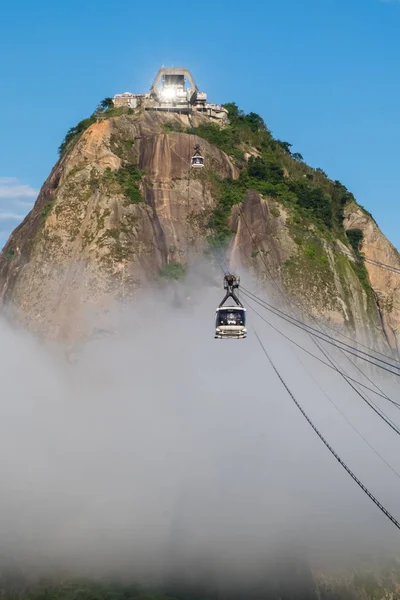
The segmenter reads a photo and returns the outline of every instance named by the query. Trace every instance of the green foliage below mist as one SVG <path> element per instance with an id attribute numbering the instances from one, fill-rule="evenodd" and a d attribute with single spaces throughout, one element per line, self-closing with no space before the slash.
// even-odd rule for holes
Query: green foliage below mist
<path id="1" fill-rule="evenodd" d="M 183 278 L 186 274 L 186 270 L 184 266 L 179 263 L 175 263 L 171 262 L 166 265 L 160 269 L 159 273 L 161 278 L 168 280 L 177 281 Z"/>
<path id="2" fill-rule="evenodd" d="M 132 584 L 124 584 L 113 582 L 100 582 L 83 580 L 79 581 L 66 582 L 61 584 L 56 584 L 45 580 L 31 584 L 27 584 L 19 589 L 15 584 L 9 594 L 3 587 L 1 596 L 3 599 L 24 600 L 131 600 L 173 600 L 172 598 L 161 591 L 147 590 L 138 585 Z"/>
<path id="3" fill-rule="evenodd" d="M 298 575 L 289 568 L 283 579 L 266 578 L 261 585 L 254 582 L 249 582 L 247 591 L 243 586 L 231 593 L 220 591 L 211 577 L 188 586 L 173 586 L 173 590 L 155 586 L 143 586 L 130 582 L 122 583 L 116 578 L 104 578 L 100 580 L 78 579 L 58 581 L 51 579 L 43 579 L 28 582 L 23 576 L 1 574 L 1 599 L 6 600 L 214 600 L 244 599 L 253 600 L 380 600 L 386 598 L 392 600 L 400 600 L 400 593 L 397 588 L 397 574 L 390 568 L 376 567 L 375 571 L 362 570 L 320 581 L 314 579 L 311 574 L 305 572 L 296 585 Z"/>

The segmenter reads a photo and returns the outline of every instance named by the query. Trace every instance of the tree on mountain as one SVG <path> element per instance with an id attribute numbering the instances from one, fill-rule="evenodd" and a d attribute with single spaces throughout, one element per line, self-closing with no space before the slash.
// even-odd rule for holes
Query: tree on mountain
<path id="1" fill-rule="evenodd" d="M 288 142 L 279 140 L 276 140 L 276 144 L 285 152 L 291 155 L 291 151 L 290 149 L 292 146 L 292 144 Z"/>
<path id="2" fill-rule="evenodd" d="M 245 116 L 245 120 L 250 126 L 253 131 L 267 131 L 267 128 L 265 123 L 261 116 L 256 113 L 252 112 L 251 112 Z"/>
<path id="3" fill-rule="evenodd" d="M 239 109 L 238 105 L 234 102 L 230 102 L 222 105 L 228 112 L 228 115 L 231 120 L 234 120 L 244 115 L 244 111 Z"/>
<path id="4" fill-rule="evenodd" d="M 99 107 L 102 111 L 110 110 L 114 107 L 114 103 L 112 98 L 110 97 L 106 97 L 100 102 Z"/>
<path id="5" fill-rule="evenodd" d="M 248 163 L 248 175 L 252 178 L 265 181 L 274 184 L 278 184 L 282 182 L 284 178 L 283 170 L 279 162 L 272 158 L 265 160 L 260 157 L 250 157 Z"/>

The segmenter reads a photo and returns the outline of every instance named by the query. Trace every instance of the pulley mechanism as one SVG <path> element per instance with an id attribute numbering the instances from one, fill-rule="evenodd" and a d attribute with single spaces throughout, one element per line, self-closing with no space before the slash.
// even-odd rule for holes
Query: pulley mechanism
<path id="1" fill-rule="evenodd" d="M 240 301 L 235 293 L 235 289 L 239 289 L 240 283 L 240 278 L 232 274 L 226 274 L 224 277 L 224 289 L 226 290 L 226 294 L 219 306 L 223 306 L 226 301 L 231 296 L 235 302 L 238 306 L 243 307 Z"/>

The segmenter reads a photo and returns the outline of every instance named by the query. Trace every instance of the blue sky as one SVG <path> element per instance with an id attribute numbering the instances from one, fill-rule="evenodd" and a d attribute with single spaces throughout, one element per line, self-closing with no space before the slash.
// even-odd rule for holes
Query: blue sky
<path id="1" fill-rule="evenodd" d="M 117 3 L 87 0 L 60 2 L 20 0 L 0 8 L 0 104 L 1 126 L 0 159 L 0 247 L 30 208 L 37 192 L 57 159 L 57 148 L 68 128 L 90 114 L 102 98 L 123 91 L 147 92 L 159 66 L 186 66 L 191 70 L 200 88 L 215 102 L 236 101 L 243 110 L 260 113 L 275 136 L 292 143 L 294 151 L 301 152 L 310 165 L 323 168 L 332 179 L 339 179 L 374 216 L 386 235 L 400 248 L 400 196 L 398 187 L 400 124 L 400 0 L 253 0 L 247 3 L 234 0 L 224 3 L 140 2 L 121 0 Z"/>

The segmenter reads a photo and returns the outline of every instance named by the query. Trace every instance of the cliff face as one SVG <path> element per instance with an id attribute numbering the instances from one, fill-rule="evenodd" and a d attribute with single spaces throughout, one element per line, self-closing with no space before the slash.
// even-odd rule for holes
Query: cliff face
<path id="1" fill-rule="evenodd" d="M 139 118 L 126 115 L 93 124 L 82 136 L 71 151 L 59 161 L 41 191 L 34 207 L 21 225 L 14 231 L 1 254 L 0 263 L 0 298 L 3 306 L 10 306 L 15 318 L 30 329 L 51 338 L 72 341 L 85 333 L 89 318 L 85 307 L 90 309 L 93 325 L 101 326 L 103 312 L 116 300 L 127 300 L 133 297 L 137 289 L 158 279 L 160 269 L 169 265 L 184 263 L 187 251 L 202 251 L 205 247 L 202 223 L 215 205 L 211 189 L 204 179 L 194 177 L 189 167 L 197 137 L 179 133 L 163 133 L 163 126 L 172 120 L 181 125 L 188 125 L 186 117 L 164 117 L 145 113 Z M 128 161 L 134 162 L 145 173 L 138 184 L 143 201 L 131 200 L 113 176 Z M 212 169 L 222 177 L 233 177 L 236 170 L 230 159 L 218 149 L 201 140 L 203 153 Z"/>
<path id="2" fill-rule="evenodd" d="M 291 210 L 270 198 L 262 198 L 258 192 L 250 191 L 241 208 L 234 209 L 233 228 L 235 232 L 232 249 L 232 260 L 237 269 L 244 268 L 253 270 L 262 282 L 274 281 L 271 291 L 280 305 L 283 297 L 278 288 L 289 294 L 306 317 L 310 314 L 319 319 L 329 322 L 335 327 L 342 330 L 350 329 L 360 341 L 386 350 L 395 349 L 400 316 L 393 309 L 398 292 L 399 276 L 371 278 L 371 286 L 363 286 L 354 267 L 355 263 L 350 250 L 340 239 L 326 239 L 311 228 L 301 237 L 297 229 L 290 226 Z M 355 228 L 353 216 L 359 215 L 367 225 L 374 222 L 354 203 L 346 209 L 345 228 Z M 375 225 L 377 238 L 393 248 Z M 400 265 L 400 260 L 392 254 L 388 257 L 389 264 Z M 390 297 L 392 302 L 380 302 L 380 289 L 385 298 Z M 381 323 L 387 323 L 388 327 L 383 327 Z M 370 265 L 367 272 L 370 276 Z"/>
<path id="3" fill-rule="evenodd" d="M 195 116 L 189 121 L 186 116 L 143 112 L 139 114 L 125 114 L 92 124 L 60 159 L 42 188 L 34 207 L 20 226 L 13 232 L 0 257 L 0 300 L 2 307 L 24 326 L 46 337 L 70 343 L 87 335 L 91 328 L 104 326 L 107 311 L 115 301 L 130 301 L 141 287 L 157 283 L 161 274 L 181 273 L 188 257 L 202 254 L 207 247 L 207 225 L 220 200 L 218 181 L 238 179 L 240 171 L 236 161 L 214 145 L 194 135 L 180 132 L 188 127 L 198 127 L 208 123 L 207 117 Z M 276 276 L 283 286 L 315 315 L 365 334 L 369 341 L 385 346 L 387 337 L 392 348 L 397 348 L 400 329 L 399 276 L 367 264 L 370 286 L 363 286 L 349 255 L 349 246 L 333 236 L 326 238 L 311 227 L 301 233 L 291 226 L 293 214 L 290 207 L 250 189 L 241 205 L 234 206 L 229 222 L 233 235 L 230 245 L 232 264 L 252 269 L 263 280 Z M 363 229 L 364 237 L 363 253 L 368 257 L 400 267 L 400 257 L 371 219 L 354 202 L 346 206 L 345 227 Z M 207 165 L 199 174 L 189 167 L 196 142 L 200 144 Z M 247 156 L 259 153 L 255 147 Z"/>
<path id="4" fill-rule="evenodd" d="M 361 250 L 366 259 L 365 264 L 371 285 L 374 292 L 378 309 L 382 318 L 382 324 L 390 346 L 398 351 L 400 347 L 400 274 L 380 266 L 380 264 L 390 265 L 398 270 L 400 266 L 400 254 L 382 233 L 372 218 L 367 215 L 357 204 L 353 203 L 346 208 L 345 217 L 345 229 L 359 229 L 363 231 L 363 241 Z"/>

